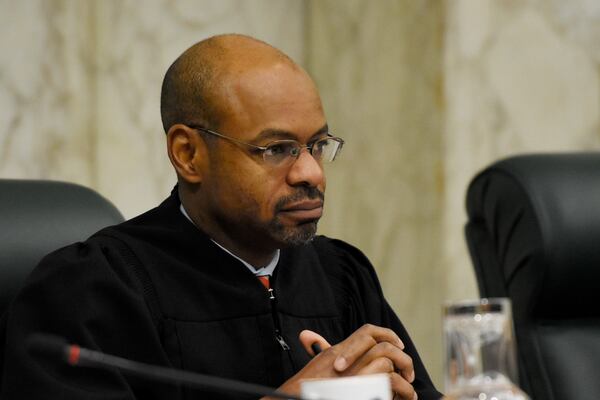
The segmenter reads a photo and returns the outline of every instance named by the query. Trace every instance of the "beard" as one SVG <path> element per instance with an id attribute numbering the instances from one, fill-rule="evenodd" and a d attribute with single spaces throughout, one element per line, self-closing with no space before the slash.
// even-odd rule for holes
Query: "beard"
<path id="1" fill-rule="evenodd" d="M 284 226 L 276 219 L 270 224 L 269 228 L 271 235 L 284 246 L 292 246 L 306 244 L 313 240 L 316 235 L 318 221 L 307 222 L 294 227 L 288 227 Z"/>
<path id="2" fill-rule="evenodd" d="M 289 204 L 300 201 L 310 199 L 320 199 L 324 202 L 324 193 L 313 187 L 301 187 L 293 194 L 279 199 L 275 207 L 275 216 L 270 222 L 268 226 L 269 233 L 273 238 L 284 246 L 292 246 L 306 244 L 313 240 L 317 231 L 318 219 L 301 223 L 295 226 L 285 226 L 281 221 L 277 213 L 285 208 Z"/>

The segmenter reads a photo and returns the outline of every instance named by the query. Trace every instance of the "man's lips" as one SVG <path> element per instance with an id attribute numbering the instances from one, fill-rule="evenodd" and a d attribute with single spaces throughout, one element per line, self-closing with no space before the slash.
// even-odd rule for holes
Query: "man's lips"
<path id="1" fill-rule="evenodd" d="M 301 220 L 313 220 L 317 219 L 321 217 L 323 212 L 323 200 L 307 200 L 299 202 L 284 206 L 279 212 L 284 215 L 291 218 Z"/>

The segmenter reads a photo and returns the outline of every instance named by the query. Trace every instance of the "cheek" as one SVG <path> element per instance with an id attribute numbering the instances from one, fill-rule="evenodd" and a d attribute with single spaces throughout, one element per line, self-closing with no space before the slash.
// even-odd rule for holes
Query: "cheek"
<path id="1" fill-rule="evenodd" d="M 256 176 L 257 179 L 252 179 L 248 181 L 247 191 L 245 194 L 247 198 L 252 200 L 256 209 L 259 212 L 262 219 L 269 219 L 273 217 L 275 206 L 280 197 L 277 186 L 273 184 L 273 182 L 267 179 L 267 177 Z"/>
<path id="2" fill-rule="evenodd" d="M 265 173 L 261 170 L 249 170 L 247 168 L 245 173 L 238 173 L 229 180 L 229 186 L 222 188 L 227 191 L 228 205 L 230 207 L 236 208 L 243 214 L 247 214 L 250 218 L 268 220 L 273 217 L 274 209 L 277 202 L 281 197 L 280 188 L 273 176 Z"/>
<path id="3" fill-rule="evenodd" d="M 258 173 L 248 180 L 253 183 L 249 186 L 253 198 L 257 201 L 257 206 L 260 211 L 260 217 L 264 220 L 270 220 L 276 217 L 276 205 L 283 198 L 288 197 L 294 193 L 294 188 L 289 187 L 286 181 L 283 171 L 279 173 L 276 171 L 268 171 L 265 173 Z"/>
<path id="4" fill-rule="evenodd" d="M 213 175 L 217 177 L 214 182 L 218 187 L 221 206 L 237 214 L 238 218 L 257 219 L 268 221 L 274 217 L 275 206 L 282 197 L 289 195 L 284 172 L 265 168 L 262 164 L 250 159 L 240 156 L 234 159 L 221 160 L 219 164 L 214 166 Z"/>

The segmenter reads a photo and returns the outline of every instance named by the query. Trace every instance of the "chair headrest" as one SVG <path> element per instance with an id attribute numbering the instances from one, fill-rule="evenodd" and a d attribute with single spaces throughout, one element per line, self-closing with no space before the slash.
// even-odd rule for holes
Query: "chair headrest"
<path id="1" fill-rule="evenodd" d="M 517 156 L 502 160 L 492 165 L 476 176 L 469 187 L 467 197 L 467 207 L 470 223 L 481 224 L 495 242 L 495 250 L 502 261 L 502 268 L 508 289 L 529 300 L 538 313 L 546 315 L 567 312 L 571 315 L 580 307 L 583 314 L 592 313 L 590 304 L 597 304 L 600 299 L 600 216 L 600 153 L 566 153 L 562 154 L 542 154 Z M 600 315 L 597 308 L 594 315 Z"/>
<path id="2" fill-rule="evenodd" d="M 26 276 L 40 260 L 45 255 L 51 251 L 77 241 L 82 241 L 103 227 L 121 222 L 123 218 L 117 209 L 107 200 L 92 190 L 76 184 L 52 181 L 30 180 L 12 180 L 0 179 L 0 272 L 2 276 L 0 283 L 0 306 L 13 295 Z"/>

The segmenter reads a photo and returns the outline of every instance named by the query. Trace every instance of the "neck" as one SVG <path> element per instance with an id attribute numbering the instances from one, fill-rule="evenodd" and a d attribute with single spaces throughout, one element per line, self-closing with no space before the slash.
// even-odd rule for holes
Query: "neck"
<path id="1" fill-rule="evenodd" d="M 271 262 L 277 249 L 266 249 L 261 251 L 255 248 L 249 249 L 245 246 L 241 246 L 224 235 L 220 235 L 216 232 L 210 232 L 203 229 L 205 228 L 199 227 L 217 243 L 248 263 L 257 268 L 265 267 Z"/>
<path id="2" fill-rule="evenodd" d="M 278 248 L 270 247 L 261 247 L 257 245 L 259 241 L 254 241 L 254 243 L 247 243 L 237 240 L 233 240 L 231 236 L 226 234 L 224 230 L 219 228 L 218 224 L 211 223 L 209 219 L 203 217 L 200 213 L 196 213 L 194 208 L 186 206 L 182 200 L 183 207 L 187 215 L 197 227 L 210 237 L 215 242 L 235 255 L 255 267 L 259 268 L 267 266 L 272 260 Z"/>

